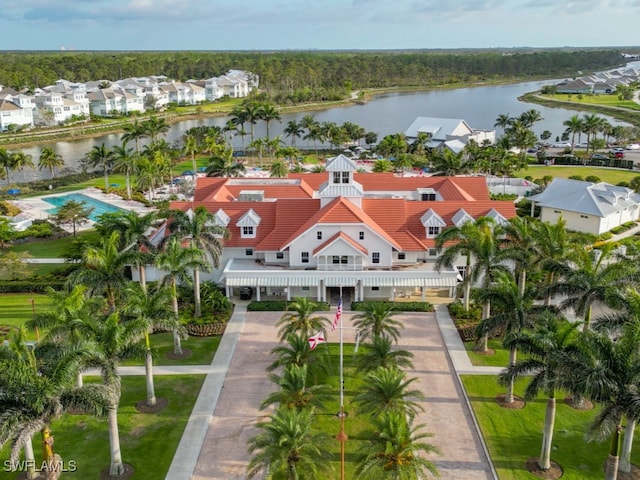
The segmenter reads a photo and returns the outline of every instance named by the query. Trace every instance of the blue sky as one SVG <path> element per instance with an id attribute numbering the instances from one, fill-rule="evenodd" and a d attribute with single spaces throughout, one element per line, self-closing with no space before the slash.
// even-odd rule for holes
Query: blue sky
<path id="1" fill-rule="evenodd" d="M 29 50 L 233 50 L 455 48 L 498 47 L 622 46 L 639 44 L 638 23 L 640 16 L 640 0 L 283 0 L 0 0 L 0 50 L 18 49 Z"/>

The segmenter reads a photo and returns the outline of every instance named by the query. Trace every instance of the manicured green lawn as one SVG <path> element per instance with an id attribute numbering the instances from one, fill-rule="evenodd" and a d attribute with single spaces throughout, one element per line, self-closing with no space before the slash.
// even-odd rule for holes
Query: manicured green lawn
<path id="1" fill-rule="evenodd" d="M 524 467 L 527 459 L 531 457 L 538 457 L 540 451 L 544 421 L 546 398 L 540 398 L 528 403 L 524 409 L 514 410 L 501 408 L 495 401 L 496 395 L 504 393 L 505 388 L 497 385 L 496 377 L 463 375 L 462 379 L 495 467 L 501 480 L 518 480 L 539 478 L 527 472 Z M 552 453 L 552 460 L 560 464 L 564 471 L 563 480 L 594 480 L 603 478 L 603 466 L 608 454 L 608 442 L 600 443 L 587 443 L 583 438 L 589 424 L 596 414 L 596 409 L 589 411 L 577 411 L 565 404 L 563 395 L 558 395 L 557 408 Z M 637 465 L 640 461 L 640 451 L 635 447 L 632 456 L 632 462 Z M 519 381 L 515 393 L 522 393 L 525 383 Z"/>
<path id="2" fill-rule="evenodd" d="M 491 366 L 506 367 L 509 362 L 509 352 L 502 347 L 502 339 L 490 339 L 488 343 L 488 347 L 494 350 L 496 354 L 490 355 L 486 355 L 478 354 L 474 349 L 476 345 L 476 342 L 465 342 L 465 347 L 472 365 L 477 366 Z"/>
<path id="3" fill-rule="evenodd" d="M 189 349 L 193 354 L 188 358 L 175 360 L 167 358 L 167 353 L 173 352 L 173 338 L 172 333 L 157 333 L 150 336 L 151 347 L 154 354 L 154 364 L 159 365 L 209 365 L 212 361 L 221 340 L 222 336 L 202 337 L 191 336 L 186 340 L 182 339 L 182 345 L 183 351 Z M 142 361 L 129 362 L 130 365 L 143 365 Z"/>
<path id="4" fill-rule="evenodd" d="M 118 422 L 123 462 L 133 466 L 135 472 L 131 479 L 164 479 L 166 475 L 205 377 L 201 375 L 177 375 L 155 377 L 156 396 L 168 399 L 168 406 L 158 414 L 138 413 L 135 408 L 136 403 L 145 398 L 146 390 L 144 377 L 122 377 L 122 397 L 119 409 Z M 62 458 L 64 462 L 74 461 L 77 466 L 77 472 L 66 473 L 61 477 L 80 480 L 99 479 L 102 471 L 109 466 L 109 443 L 106 419 L 99 419 L 84 415 L 66 415 L 59 421 L 51 426 L 55 441 L 54 449 Z M 38 435 L 34 439 L 34 450 L 37 463 L 41 461 L 41 450 Z M 18 476 L 14 473 L 0 472 L 0 480 L 14 480 Z M 8 458 L 8 449 L 6 446 L 0 453 L 3 460 Z"/>
<path id="5" fill-rule="evenodd" d="M 100 187 L 104 188 L 104 177 L 99 177 L 75 184 L 58 187 L 51 190 L 34 192 L 21 195 L 21 197 L 26 198 L 51 194 L 56 194 L 70 192 L 80 190 L 91 187 Z M 117 184 L 124 188 L 125 182 L 125 176 L 122 174 L 111 174 L 108 178 L 109 185 L 113 184 Z"/>
<path id="6" fill-rule="evenodd" d="M 536 179 L 549 175 L 553 177 L 567 178 L 573 175 L 579 175 L 584 178 L 591 175 L 595 175 L 603 181 L 614 185 L 622 181 L 629 182 L 635 177 L 640 176 L 640 171 L 633 171 L 617 169 L 611 169 L 591 167 L 573 166 L 546 166 L 530 165 L 528 169 L 519 171 L 516 176 L 521 177 L 530 176 Z"/>
<path id="7" fill-rule="evenodd" d="M 617 95 L 582 95 L 580 99 L 577 94 L 568 95 L 570 94 L 556 94 L 552 95 L 541 95 L 542 97 L 551 99 L 552 100 L 569 102 L 577 104 L 582 104 L 597 105 L 611 107 L 616 107 L 625 108 L 633 110 L 640 110 L 640 105 L 632 100 L 622 100 L 618 99 Z"/>
<path id="8" fill-rule="evenodd" d="M 36 312 L 47 307 L 50 303 L 49 299 L 46 295 L 32 294 L 0 294 L 0 325 L 19 326 L 33 317 L 33 306 L 31 300 L 33 299 L 36 310 Z M 35 333 L 27 335 L 29 339 L 35 339 Z"/>
<path id="9" fill-rule="evenodd" d="M 65 237 L 52 240 L 44 239 L 31 242 L 12 245 L 8 250 L 16 252 L 28 252 L 33 258 L 63 258 L 72 242 L 74 241 L 74 237 L 70 235 Z M 82 241 L 91 240 L 97 238 L 96 230 L 88 230 L 77 233 L 75 240 Z"/>

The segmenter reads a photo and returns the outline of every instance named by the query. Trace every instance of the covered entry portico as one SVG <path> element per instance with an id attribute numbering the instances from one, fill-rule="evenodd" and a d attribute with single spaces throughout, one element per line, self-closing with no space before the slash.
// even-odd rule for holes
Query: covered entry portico
<path id="1" fill-rule="evenodd" d="M 233 297 L 236 289 L 243 287 L 253 287 L 258 302 L 263 296 L 282 297 L 288 301 L 295 297 L 313 297 L 318 301 L 330 302 L 331 289 L 339 287 L 348 288 L 353 296 L 352 301 L 373 300 L 393 300 L 417 289 L 421 291 L 421 300 L 426 301 L 426 289 L 447 290 L 449 296 L 453 296 L 457 285 L 457 271 L 443 271 L 439 272 L 423 269 L 344 271 L 295 270 L 262 267 L 257 269 L 254 265 L 242 264 L 231 259 L 224 268 L 221 279 L 225 287 L 227 296 Z"/>

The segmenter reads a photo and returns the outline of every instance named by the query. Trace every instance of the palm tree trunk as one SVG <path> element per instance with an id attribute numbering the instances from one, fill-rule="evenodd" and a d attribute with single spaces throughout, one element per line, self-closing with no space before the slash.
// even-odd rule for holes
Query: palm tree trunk
<path id="1" fill-rule="evenodd" d="M 538 463 L 539 467 L 543 470 L 548 470 L 551 466 L 550 459 L 553 436 L 556 407 L 556 400 L 554 395 L 552 394 L 547 401 L 542 446 L 540 457 Z"/>
<path id="2" fill-rule="evenodd" d="M 527 276 L 526 272 L 526 268 L 522 267 L 520 272 L 518 281 L 519 293 L 520 295 L 524 296 L 526 284 L 526 278 Z"/>
<path id="3" fill-rule="evenodd" d="M 181 346 L 181 341 L 179 333 L 177 328 L 174 328 L 173 331 L 174 351 L 174 355 L 182 355 L 183 352 Z M 176 281 L 175 276 L 172 281 L 173 294 L 172 299 L 173 311 L 177 319 L 179 318 L 178 309 L 177 289 L 176 285 Z"/>
<path id="4" fill-rule="evenodd" d="M 149 406 L 156 406 L 157 400 L 155 394 L 153 372 L 153 360 L 151 350 L 148 346 L 145 358 L 145 371 L 146 381 L 147 397 L 146 404 Z M 147 335 L 147 344 L 148 342 L 148 333 Z"/>
<path id="5" fill-rule="evenodd" d="M 76 384 L 77 388 L 79 388 L 83 387 L 83 376 L 82 371 L 79 371 L 77 375 Z"/>
<path id="6" fill-rule="evenodd" d="M 467 255 L 467 259 L 465 272 L 463 280 L 464 282 L 464 296 L 463 303 L 465 312 L 469 311 L 470 294 L 471 286 L 470 282 L 471 268 L 471 260 L 470 255 Z"/>
<path id="7" fill-rule="evenodd" d="M 125 179 L 127 195 L 128 200 L 131 200 L 131 185 L 130 174 L 128 170 L 128 168 L 125 177 Z"/>
<path id="8" fill-rule="evenodd" d="M 25 440 L 23 445 L 24 451 L 24 455 L 26 463 L 27 475 L 26 479 L 30 480 L 38 478 L 39 476 L 35 469 L 35 458 L 31 436 Z"/>
<path id="9" fill-rule="evenodd" d="M 105 192 L 107 192 L 107 194 L 109 190 L 108 179 L 108 172 L 106 166 L 104 168 L 104 174 L 105 188 Z"/>
<path id="10" fill-rule="evenodd" d="M 198 319 L 201 315 L 201 305 L 200 282 L 200 276 L 198 268 L 194 268 L 193 274 L 194 276 L 194 298 L 195 308 L 194 317 Z"/>
<path id="11" fill-rule="evenodd" d="M 145 266 L 141 264 L 138 268 L 139 268 L 139 279 L 141 288 L 146 292 L 146 273 Z"/>
<path id="12" fill-rule="evenodd" d="M 592 308 L 593 307 L 589 306 L 585 314 L 583 328 L 583 333 L 588 331 L 591 319 L 592 313 Z"/>
<path id="13" fill-rule="evenodd" d="M 515 378 L 511 378 L 507 387 L 507 392 L 505 398 L 506 403 L 514 403 L 514 388 Z M 509 366 L 513 367 L 516 363 L 517 354 L 517 350 L 513 347 L 509 352 Z"/>
<path id="14" fill-rule="evenodd" d="M 488 352 L 488 332 L 483 333 L 478 343 L 478 351 L 483 352 Z M 491 305 L 487 300 L 483 306 L 482 319 L 484 320 L 490 317 Z"/>
<path id="15" fill-rule="evenodd" d="M 608 458 L 606 462 L 605 469 L 605 480 L 617 480 L 617 476 L 619 460 L 620 434 L 621 425 L 620 421 L 614 430 L 611 439 L 611 443 Z"/>
<path id="16" fill-rule="evenodd" d="M 633 443 L 633 439 L 635 431 L 636 422 L 632 420 L 627 420 L 622 446 L 622 451 L 620 456 L 620 460 L 619 469 L 621 472 L 630 473 L 631 469 L 631 452 Z"/>
<path id="17" fill-rule="evenodd" d="M 118 476 L 124 474 L 124 466 L 122 461 L 117 420 L 117 405 L 113 405 L 109 408 L 108 415 L 108 424 L 110 447 L 110 458 L 111 456 L 109 475 L 112 476 Z"/>

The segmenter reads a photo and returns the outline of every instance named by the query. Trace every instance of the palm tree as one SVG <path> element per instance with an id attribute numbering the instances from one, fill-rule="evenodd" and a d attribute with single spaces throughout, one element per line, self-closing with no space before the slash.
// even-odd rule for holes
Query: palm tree
<path id="1" fill-rule="evenodd" d="M 200 250 L 204 255 L 208 263 L 204 271 L 209 271 L 212 267 L 219 268 L 223 249 L 223 240 L 229 236 L 228 230 L 224 227 L 217 225 L 215 216 L 207 211 L 204 206 L 199 206 L 194 211 L 190 210 L 186 212 L 174 209 L 171 213 L 171 221 L 169 228 L 172 234 L 182 241 L 187 241 L 190 247 Z M 200 268 L 194 267 L 193 272 L 195 307 L 194 316 L 197 318 L 201 316 L 200 282 Z"/>
<path id="2" fill-rule="evenodd" d="M 547 288 L 556 282 L 557 277 L 553 270 L 548 268 L 565 259 L 569 248 L 569 239 L 566 228 L 566 222 L 561 218 L 554 224 L 547 222 L 537 222 L 533 224 L 533 231 L 532 235 L 535 239 L 533 250 L 532 266 L 540 269 L 544 272 L 546 277 L 544 281 L 543 292 L 546 292 L 545 296 L 544 304 L 548 306 L 551 304 L 552 295 Z"/>
<path id="3" fill-rule="evenodd" d="M 541 314 L 545 306 L 533 306 L 538 294 L 531 288 L 525 289 L 523 294 L 514 279 L 508 273 L 498 273 L 495 283 L 477 292 L 477 297 L 480 302 L 489 302 L 497 307 L 497 312 L 487 318 L 483 318 L 478 325 L 476 330 L 479 336 L 487 336 L 500 331 L 506 344 L 510 337 L 518 334 L 526 329 L 533 328 L 537 319 Z M 507 392 L 505 396 L 505 403 L 510 404 L 514 403 L 514 381 L 507 385 Z M 509 366 L 513 366 L 516 362 L 517 356 L 516 344 L 509 347 Z"/>
<path id="4" fill-rule="evenodd" d="M 24 183 L 26 180 L 25 168 L 35 168 L 35 165 L 33 161 L 32 156 L 23 152 L 15 152 L 11 154 L 12 158 L 12 168 L 22 171 Z"/>
<path id="5" fill-rule="evenodd" d="M 85 156 L 85 160 L 88 165 L 95 168 L 102 168 L 104 175 L 105 187 L 105 191 L 109 190 L 108 174 L 113 165 L 115 158 L 113 151 L 106 147 L 104 143 L 99 146 L 94 146 Z"/>
<path id="6" fill-rule="evenodd" d="M 10 183 L 10 173 L 14 168 L 14 158 L 12 154 L 8 152 L 3 148 L 0 148 L 0 165 L 4 170 L 4 177 L 7 181 L 7 185 L 11 184 Z"/>
<path id="7" fill-rule="evenodd" d="M 44 460 L 49 463 L 55 460 L 52 440 L 49 427 L 66 412 L 73 410 L 79 410 L 99 416 L 104 416 L 110 403 L 111 393 L 104 386 L 93 384 L 77 388 L 72 381 L 82 366 L 89 352 L 89 348 L 76 348 L 67 345 L 67 348 L 37 348 L 33 351 L 23 347 L 19 353 L 13 346 L 13 351 L 0 361 L 0 449 L 7 443 L 12 444 L 9 460 L 13 466 L 17 463 L 21 449 L 25 448 L 26 458 L 33 460 L 32 437 L 38 432 L 42 433 Z M 27 478 L 38 478 L 32 464 L 27 473 Z"/>
<path id="8" fill-rule="evenodd" d="M 367 375 L 362 390 L 352 399 L 360 413 L 376 417 L 388 411 L 396 411 L 411 418 L 424 409 L 416 402 L 425 400 L 424 394 L 419 390 L 410 390 L 411 385 L 417 378 L 406 379 L 406 372 L 397 369 L 380 367 Z"/>
<path id="9" fill-rule="evenodd" d="M 505 238 L 502 246 L 507 250 L 507 257 L 514 262 L 515 267 L 514 272 L 518 277 L 518 284 L 521 295 L 524 294 L 527 281 L 527 270 L 532 267 L 536 241 L 531 224 L 535 221 L 528 217 L 514 217 L 504 227 Z"/>
<path id="10" fill-rule="evenodd" d="M 553 263 L 547 267 L 561 279 L 548 288 L 549 293 L 562 295 L 567 297 L 560 304 L 560 308 L 564 310 L 572 308 L 576 314 L 583 318 L 583 331 L 589 330 L 593 304 L 600 303 L 612 308 L 624 306 L 620 295 L 628 286 L 637 285 L 640 281 L 640 272 L 635 264 L 621 261 L 615 262 L 609 261 L 614 252 L 615 245 L 608 243 L 597 249 L 588 250 L 579 245 L 572 249 L 568 260 Z"/>
<path id="11" fill-rule="evenodd" d="M 566 131 L 571 134 L 571 145 L 573 150 L 575 143 L 575 138 L 576 134 L 580 134 L 584 131 L 583 120 L 577 115 L 573 115 L 567 120 L 563 122 L 563 126 L 567 127 Z"/>
<path id="12" fill-rule="evenodd" d="M 259 115 L 260 119 L 264 120 L 266 124 L 266 136 L 268 141 L 270 137 L 269 130 L 270 122 L 275 120 L 277 121 L 281 121 L 281 117 L 279 112 L 275 106 L 270 103 L 263 103 L 260 107 L 259 111 Z"/>
<path id="13" fill-rule="evenodd" d="M 464 150 L 456 153 L 447 148 L 436 151 L 433 157 L 433 170 L 437 176 L 453 176 L 467 173 L 468 167 L 464 160 Z"/>
<path id="14" fill-rule="evenodd" d="M 207 176 L 214 177 L 239 177 L 243 175 L 245 171 L 245 167 L 244 164 L 237 162 L 233 156 L 233 150 L 229 148 L 225 148 L 223 151 L 213 156 L 209 159 L 209 163 L 206 169 Z"/>
<path id="15" fill-rule="evenodd" d="M 64 161 L 61 155 L 57 154 L 52 147 L 43 147 L 41 151 L 38 164 L 38 168 L 41 170 L 46 168 L 50 170 L 51 175 L 54 179 L 56 177 L 55 172 L 55 168 L 64 166 Z"/>
<path id="16" fill-rule="evenodd" d="M 282 367 L 286 368 L 292 364 L 299 367 L 306 366 L 309 374 L 314 381 L 319 373 L 324 370 L 324 366 L 321 360 L 320 349 L 311 349 L 308 341 L 308 337 L 298 334 L 293 334 L 286 337 L 286 345 L 280 345 L 272 349 L 270 353 L 277 356 L 277 359 L 267 367 L 267 371 L 272 371 Z"/>
<path id="17" fill-rule="evenodd" d="M 125 173 L 125 184 L 127 195 L 127 199 L 131 200 L 132 195 L 131 188 L 131 176 L 135 169 L 138 159 L 137 155 L 133 155 L 133 150 L 126 148 L 126 143 L 123 142 L 122 146 L 114 146 L 112 151 L 113 155 L 114 171 L 121 171 Z"/>
<path id="18" fill-rule="evenodd" d="M 390 411 L 383 414 L 379 417 L 373 419 L 373 431 L 369 432 L 368 436 L 370 440 L 362 448 L 362 457 L 357 466 L 356 471 L 359 479 L 370 480 L 384 479 L 397 480 L 426 479 L 429 473 L 435 476 L 439 475 L 434 463 L 425 458 L 425 454 L 439 453 L 437 447 L 425 442 L 426 438 L 433 437 L 428 433 L 419 432 L 425 426 L 422 424 L 414 426 L 401 412 Z"/>
<path id="19" fill-rule="evenodd" d="M 246 130 L 244 129 L 244 125 L 247 120 L 243 105 L 235 105 L 231 112 L 231 120 L 236 126 L 237 134 L 241 136 L 242 148 L 243 152 L 245 149 L 245 142 Z"/>
<path id="20" fill-rule="evenodd" d="M 381 302 L 371 302 L 365 304 L 365 310 L 360 314 L 354 316 L 354 324 L 358 337 L 362 340 L 369 338 L 373 340 L 383 336 L 391 338 L 397 342 L 400 335 L 399 329 L 404 328 L 403 324 L 399 321 L 392 318 L 395 313 L 392 305 Z"/>
<path id="21" fill-rule="evenodd" d="M 266 471 L 275 478 L 285 478 L 289 480 L 314 480 L 323 477 L 327 472 L 329 463 L 327 445 L 331 441 L 328 435 L 314 430 L 315 413 L 312 408 L 300 410 L 285 408 L 278 408 L 268 421 L 257 423 L 259 433 L 250 439 L 248 443 L 248 450 L 253 456 L 248 465 L 247 470 L 248 478 L 253 478 L 261 472 Z"/>
<path id="22" fill-rule="evenodd" d="M 528 330 L 515 334 L 505 341 L 506 348 L 516 348 L 525 354 L 527 358 L 509 366 L 500 374 L 500 383 L 509 385 L 513 383 L 516 378 L 525 377 L 530 379 L 524 394 L 525 401 L 537 398 L 540 391 L 545 392 L 547 399 L 542 446 L 538 464 L 542 470 L 548 470 L 551 466 L 551 454 L 556 408 L 556 392 L 563 389 L 565 382 L 565 368 L 566 358 L 571 356 L 579 336 L 577 330 L 578 324 L 560 320 L 553 316 L 547 316 L 539 325 L 536 330 Z"/>
<path id="23" fill-rule="evenodd" d="M 493 126 L 495 127 L 499 127 L 503 129 L 503 132 L 506 132 L 507 127 L 510 125 L 512 119 L 511 118 L 508 113 L 506 114 L 499 114 Z"/>
<path id="24" fill-rule="evenodd" d="M 373 337 L 371 343 L 367 345 L 364 353 L 356 357 L 355 366 L 358 371 L 367 373 L 381 367 L 389 369 L 392 368 L 414 368 L 411 360 L 413 353 L 400 349 L 393 350 L 392 345 L 392 339 L 385 335 Z"/>
<path id="25" fill-rule="evenodd" d="M 302 136 L 304 132 L 303 126 L 294 120 L 289 120 L 284 130 L 285 136 L 290 137 L 291 139 L 291 147 L 295 147 L 296 143 L 296 139 Z"/>
<path id="26" fill-rule="evenodd" d="M 325 316 L 314 316 L 314 313 L 318 311 L 319 305 L 315 302 L 306 297 L 296 297 L 293 302 L 288 305 L 289 312 L 284 314 L 276 324 L 279 329 L 278 334 L 281 341 L 285 340 L 291 335 L 298 335 L 307 338 L 319 331 L 326 332 L 326 325 L 329 321 Z"/>
<path id="27" fill-rule="evenodd" d="M 157 402 L 154 385 L 153 370 L 153 359 L 149 333 L 159 327 L 172 329 L 177 327 L 177 319 L 169 307 L 171 303 L 171 292 L 167 287 L 159 286 L 149 292 L 140 284 L 130 283 L 125 290 L 126 301 L 123 314 L 147 322 L 147 329 L 144 334 L 146 351 L 145 356 L 145 371 L 147 392 L 146 405 L 155 406 Z"/>
<path id="28" fill-rule="evenodd" d="M 159 118 L 155 116 L 151 116 L 150 118 L 142 123 L 145 133 L 151 138 L 151 143 L 155 143 L 158 136 L 168 132 L 169 126 L 164 118 Z"/>
<path id="29" fill-rule="evenodd" d="M 144 319 L 137 318 L 124 322 L 120 322 L 118 313 L 111 313 L 106 319 L 96 315 L 92 316 L 89 322 L 84 326 L 83 331 L 96 347 L 97 353 L 88 361 L 89 365 L 99 369 L 103 382 L 112 392 L 107 414 L 110 446 L 110 464 L 109 475 L 116 477 L 124 473 L 124 465 L 122 458 L 118 428 L 117 412 L 121 394 L 121 385 L 118 367 L 124 361 L 135 359 L 143 359 L 146 355 L 146 348 L 140 342 L 148 330 L 148 322 Z"/>
<path id="30" fill-rule="evenodd" d="M 271 162 L 269 169 L 270 177 L 275 178 L 282 178 L 287 177 L 289 169 L 288 168 L 284 161 L 280 160 L 275 160 Z"/>
<path id="31" fill-rule="evenodd" d="M 185 154 L 191 156 L 193 176 L 195 180 L 197 171 L 197 167 L 195 159 L 195 154 L 199 152 L 199 147 L 196 136 L 190 135 L 186 135 L 184 138 L 184 145 L 183 150 Z"/>
<path id="32" fill-rule="evenodd" d="M 66 282 L 70 286 L 84 284 L 92 294 L 101 294 L 105 296 L 110 314 L 115 312 L 117 300 L 127 283 L 126 270 L 130 262 L 131 255 L 127 252 L 121 250 L 120 243 L 120 235 L 116 230 L 107 237 L 101 238 L 97 246 L 87 244 L 82 251 L 81 266 L 70 274 Z"/>
<path id="33" fill-rule="evenodd" d="M 400 171 L 402 177 L 404 177 L 405 169 L 411 169 L 414 163 L 413 158 L 411 154 L 404 153 L 399 155 L 395 158 L 394 165 L 396 171 Z"/>
<path id="34" fill-rule="evenodd" d="M 590 330 L 583 332 L 579 350 L 567 363 L 565 371 L 566 386 L 573 393 L 587 398 L 599 404 L 601 408 L 590 426 L 586 436 L 588 440 L 603 440 L 610 436 L 610 449 L 605 468 L 605 480 L 616 480 L 619 466 L 620 434 L 624 420 L 637 422 L 640 418 L 640 394 L 637 387 L 640 383 L 640 323 L 625 324 L 621 337 L 613 339 L 608 333 L 594 332 Z"/>
<path id="35" fill-rule="evenodd" d="M 589 149 L 591 142 L 592 137 L 595 137 L 601 126 L 604 119 L 601 117 L 599 117 L 595 114 L 584 114 L 582 122 L 583 124 L 583 130 L 587 135 L 587 146 L 586 153 L 589 154 Z"/>
<path id="36" fill-rule="evenodd" d="M 177 288 L 178 282 L 185 283 L 189 282 L 188 270 L 199 269 L 206 269 L 208 265 L 203 254 L 198 248 L 190 247 L 182 247 L 181 243 L 175 236 L 171 236 L 164 245 L 163 250 L 156 256 L 156 267 L 167 272 L 163 280 L 163 284 L 167 284 L 171 287 L 173 314 L 179 319 L 178 296 Z M 182 355 L 182 351 L 180 333 L 178 329 L 174 327 L 173 331 L 174 345 L 174 355 Z"/>
<path id="37" fill-rule="evenodd" d="M 136 119 L 134 121 L 123 126 L 124 133 L 121 138 L 122 142 L 126 144 L 132 141 L 134 142 L 135 146 L 136 153 L 140 154 L 139 141 L 143 138 L 149 135 L 145 124 Z"/>
<path id="38" fill-rule="evenodd" d="M 251 142 L 254 142 L 255 125 L 260 118 L 260 107 L 257 103 L 249 101 L 245 101 L 243 104 L 243 117 L 245 121 L 249 123 L 250 127 L 250 134 Z"/>
<path id="39" fill-rule="evenodd" d="M 322 408 L 325 401 L 332 397 L 331 387 L 325 384 L 310 385 L 307 365 L 290 365 L 285 368 L 282 377 L 275 374 L 270 374 L 269 378 L 274 384 L 278 385 L 279 390 L 268 395 L 263 401 L 260 408 L 263 409 L 270 405 L 277 404 L 281 407 L 290 408 L 300 410 L 312 407 L 317 408 Z"/>
<path id="40" fill-rule="evenodd" d="M 132 266 L 138 266 L 139 280 L 142 287 L 146 289 L 146 275 L 145 266 L 153 263 L 152 253 L 155 249 L 148 236 L 153 230 L 158 217 L 156 212 L 150 212 L 142 215 L 132 211 L 123 211 L 110 214 L 105 214 L 100 217 L 100 221 L 96 225 L 96 230 L 106 236 L 110 235 L 114 231 L 118 232 L 120 236 L 120 250 L 129 252 Z"/>

